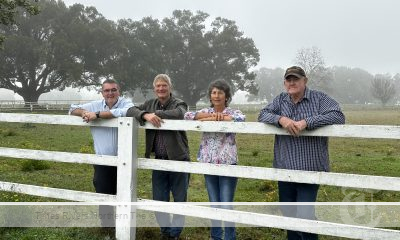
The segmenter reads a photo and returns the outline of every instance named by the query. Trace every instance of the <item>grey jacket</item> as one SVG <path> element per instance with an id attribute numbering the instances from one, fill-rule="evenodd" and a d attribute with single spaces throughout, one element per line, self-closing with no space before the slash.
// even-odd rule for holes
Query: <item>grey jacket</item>
<path id="1" fill-rule="evenodd" d="M 172 96 L 165 105 L 163 109 L 161 109 L 159 100 L 157 98 L 149 100 L 139 106 L 135 106 L 130 108 L 127 112 L 127 117 L 132 117 L 136 118 L 140 125 L 144 125 L 146 123 L 142 116 L 146 113 L 155 113 L 159 117 L 163 119 L 172 119 L 179 120 L 183 119 L 188 107 L 186 103 L 180 99 L 179 99 Z M 185 131 L 160 130 L 164 137 L 165 138 L 167 154 L 169 159 L 174 160 L 190 161 L 189 149 L 187 136 Z M 155 138 L 156 130 L 146 129 L 146 148 L 145 157 L 150 159 L 151 152 L 154 152 L 153 147 Z"/>

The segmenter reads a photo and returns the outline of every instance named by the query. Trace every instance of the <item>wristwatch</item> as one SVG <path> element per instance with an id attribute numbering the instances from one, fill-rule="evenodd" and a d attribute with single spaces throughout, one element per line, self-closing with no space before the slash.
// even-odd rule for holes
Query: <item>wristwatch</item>
<path id="1" fill-rule="evenodd" d="M 100 117 L 100 111 L 98 111 L 94 114 L 96 114 L 96 118 L 99 119 Z"/>

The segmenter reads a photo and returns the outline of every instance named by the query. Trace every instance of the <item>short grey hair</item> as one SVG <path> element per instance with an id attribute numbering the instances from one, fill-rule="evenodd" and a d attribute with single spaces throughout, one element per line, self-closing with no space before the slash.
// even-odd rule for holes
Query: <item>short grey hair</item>
<path id="1" fill-rule="evenodd" d="M 106 84 L 116 84 L 118 89 L 120 88 L 120 86 L 118 82 L 119 81 L 117 81 L 113 79 L 106 79 L 106 80 L 102 82 L 102 89 L 105 83 Z"/>
<path id="2" fill-rule="evenodd" d="M 170 77 L 166 74 L 158 74 L 154 79 L 153 83 L 153 87 L 155 87 L 157 81 L 158 82 L 160 80 L 161 80 L 167 83 L 172 90 L 172 85 Z"/>

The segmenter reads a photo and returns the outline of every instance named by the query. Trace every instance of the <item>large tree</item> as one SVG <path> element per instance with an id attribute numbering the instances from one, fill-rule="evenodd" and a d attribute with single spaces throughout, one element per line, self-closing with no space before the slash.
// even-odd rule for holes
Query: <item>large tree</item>
<path id="1" fill-rule="evenodd" d="M 393 80 L 396 87 L 396 93 L 394 99 L 396 102 L 396 104 L 400 104 L 400 73 L 398 73 L 393 76 Z"/>
<path id="2" fill-rule="evenodd" d="M 330 83 L 332 82 L 332 74 L 326 66 L 321 51 L 318 47 L 314 46 L 310 48 L 302 48 L 298 50 L 296 57 L 294 61 L 297 65 L 301 66 L 305 71 L 309 80 L 309 86 L 316 89 L 323 90 L 327 92 L 331 92 L 331 87 Z"/>
<path id="3" fill-rule="evenodd" d="M 342 66 L 335 66 L 330 69 L 333 75 L 333 85 L 332 96 L 341 103 L 350 104 L 365 104 L 373 101 L 371 94 L 366 94 L 365 89 L 369 88 L 370 84 L 374 77 L 374 76 L 365 70 L 358 68 L 353 68 Z"/>
<path id="4" fill-rule="evenodd" d="M 284 91 L 283 83 L 284 69 L 280 68 L 271 69 L 263 67 L 256 71 L 255 70 L 256 75 L 256 79 L 255 80 L 259 87 L 258 95 L 258 99 L 261 100 L 272 101 L 277 95 L 283 91 Z"/>
<path id="5" fill-rule="evenodd" d="M 128 91 L 133 91 L 138 88 L 151 88 L 152 80 L 157 73 L 165 73 L 169 74 L 173 82 L 175 93 L 181 97 L 190 105 L 195 105 L 197 101 L 206 96 L 208 84 L 212 81 L 218 79 L 225 79 L 230 83 L 234 91 L 238 89 L 256 92 L 257 86 L 254 80 L 255 74 L 249 71 L 251 67 L 255 66 L 259 60 L 259 53 L 252 39 L 245 37 L 233 21 L 217 17 L 210 26 L 206 27 L 209 15 L 202 12 L 193 13 L 187 10 L 182 11 L 176 10 L 171 18 L 166 18 L 161 21 L 150 18 L 145 18 L 141 21 L 120 20 L 118 25 L 120 30 L 127 40 L 124 44 L 126 48 L 118 62 L 116 78 L 122 81 L 123 88 Z"/>
<path id="6" fill-rule="evenodd" d="M 224 79 L 230 83 L 234 91 L 238 89 L 247 91 L 251 93 L 256 93 L 258 89 L 255 80 L 255 74 L 249 71 L 250 68 L 256 66 L 259 60 L 259 54 L 258 50 L 255 46 L 253 40 L 245 36 L 238 28 L 234 21 L 218 17 L 211 22 L 211 26 L 206 27 L 206 23 L 209 15 L 202 12 L 193 13 L 187 10 L 182 11 L 176 10 L 171 18 L 163 19 L 163 28 L 166 33 L 167 40 L 166 45 L 167 60 L 169 60 L 168 71 L 175 83 L 175 88 L 189 105 L 195 105 L 197 101 L 206 96 L 208 84 L 212 81 L 218 79 Z"/>
<path id="7" fill-rule="evenodd" d="M 391 76 L 387 75 L 377 74 L 374 78 L 371 83 L 371 90 L 373 97 L 374 97 L 380 100 L 383 106 L 387 104 L 387 102 L 393 98 L 395 96 L 396 92 L 395 86 Z"/>
<path id="8" fill-rule="evenodd" d="M 32 1 L 28 0 L 0 0 L 0 24 L 5 25 L 11 25 L 16 23 L 15 20 L 16 15 L 19 9 L 23 9 L 30 14 L 34 15 L 38 14 L 39 10 L 39 9 L 37 4 L 33 4 Z M 4 36 L 3 33 L 0 33 L 0 46 L 2 46 L 4 40 Z"/>
<path id="9" fill-rule="evenodd" d="M 92 7 L 87 7 L 77 4 L 67 8 L 63 2 L 42 0 L 39 4 L 42 13 L 33 17 L 22 10 L 15 20 L 19 23 L 10 28 L 0 26 L 7 37 L 4 43 L 4 50 L 0 51 L 0 87 L 12 90 L 22 96 L 26 102 L 37 102 L 40 95 L 55 89 L 63 90 L 66 86 L 86 86 L 98 84 L 100 78 L 109 76 L 109 65 L 118 55 L 117 44 L 119 40 L 115 33 L 116 29 L 112 22 L 107 20 Z"/>
<path id="10" fill-rule="evenodd" d="M 152 79 L 159 73 L 165 73 L 167 70 L 167 63 L 165 63 L 165 58 L 162 52 L 164 47 L 165 38 L 165 34 L 162 32 L 159 20 L 147 17 L 139 21 L 134 21 L 130 19 L 122 19 L 118 21 L 118 33 L 123 40 L 123 48 L 121 49 L 119 57 L 116 59 L 114 67 L 109 71 L 120 81 L 123 91 L 132 95 L 139 90 L 146 95 L 146 90 L 152 88 Z"/>

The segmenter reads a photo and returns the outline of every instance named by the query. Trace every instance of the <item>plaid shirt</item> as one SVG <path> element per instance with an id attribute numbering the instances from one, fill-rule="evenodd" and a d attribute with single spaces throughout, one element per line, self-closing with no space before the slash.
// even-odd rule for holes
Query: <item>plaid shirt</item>
<path id="1" fill-rule="evenodd" d="M 307 123 L 307 130 L 315 129 L 323 126 L 335 124 L 344 124 L 345 118 L 337 102 L 324 93 L 306 88 L 303 99 L 296 104 L 293 103 L 288 93 L 282 93 L 278 96 L 261 111 L 257 121 L 270 124 L 280 127 L 279 120 L 282 115 L 296 121 L 304 119 Z M 274 146 L 274 161 L 273 166 L 277 168 L 297 170 L 316 171 L 329 171 L 328 137 L 303 136 L 297 137 L 286 135 L 276 135 Z"/>

